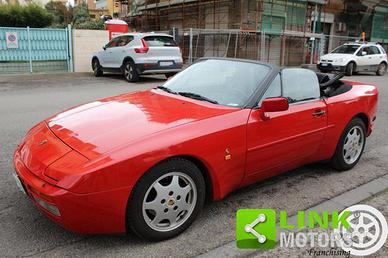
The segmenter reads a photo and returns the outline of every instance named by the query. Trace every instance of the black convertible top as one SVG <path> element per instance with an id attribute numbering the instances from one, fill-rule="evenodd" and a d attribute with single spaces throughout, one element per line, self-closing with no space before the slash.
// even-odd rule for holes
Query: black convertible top
<path id="1" fill-rule="evenodd" d="M 340 79 L 344 77 L 344 73 L 336 73 L 330 74 L 317 72 L 318 81 L 320 85 L 321 95 L 325 97 L 330 97 L 338 95 L 344 93 L 348 91 L 352 88 L 352 86 L 340 80 Z"/>

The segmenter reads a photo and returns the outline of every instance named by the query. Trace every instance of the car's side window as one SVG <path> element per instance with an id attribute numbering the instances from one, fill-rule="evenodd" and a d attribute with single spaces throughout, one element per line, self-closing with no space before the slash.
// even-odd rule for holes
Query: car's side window
<path id="1" fill-rule="evenodd" d="M 272 82 L 268 89 L 266 91 L 261 99 L 258 104 L 258 106 L 261 106 L 262 101 L 267 98 L 276 97 L 280 97 L 281 95 L 281 81 L 279 73 Z"/>
<path id="2" fill-rule="evenodd" d="M 380 54 L 380 50 L 375 46 L 371 46 L 370 48 L 371 52 L 371 54 Z"/>
<path id="3" fill-rule="evenodd" d="M 282 96 L 288 99 L 289 103 L 293 103 L 310 100 L 316 99 L 320 98 L 320 88 L 317 76 L 313 71 L 307 69 L 295 68 L 288 68 L 282 70 Z"/>
<path id="4" fill-rule="evenodd" d="M 365 52 L 366 52 L 366 55 L 370 55 L 374 54 L 370 47 L 365 47 L 361 48 L 357 54 L 357 56 L 362 56 L 362 53 Z"/>
<path id="5" fill-rule="evenodd" d="M 106 46 L 106 48 L 108 48 L 117 47 L 119 42 L 121 39 L 121 37 L 115 37 L 117 38 L 113 38 Z"/>
<path id="6" fill-rule="evenodd" d="M 118 40 L 117 46 L 124 46 L 128 44 L 133 40 L 133 36 L 121 36 L 119 42 Z"/>

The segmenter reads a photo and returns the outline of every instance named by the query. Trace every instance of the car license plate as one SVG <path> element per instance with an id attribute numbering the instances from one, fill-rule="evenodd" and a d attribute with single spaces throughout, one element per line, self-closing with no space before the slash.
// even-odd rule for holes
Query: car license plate
<path id="1" fill-rule="evenodd" d="M 23 186 L 22 185 L 22 184 L 19 177 L 16 173 L 13 173 L 13 175 L 15 179 L 17 185 L 19 189 L 22 193 L 26 195 L 26 193 Z"/>
<path id="2" fill-rule="evenodd" d="M 173 64 L 173 62 L 169 61 L 163 61 L 159 62 L 159 65 L 162 66 L 172 66 Z"/>
<path id="3" fill-rule="evenodd" d="M 328 66 L 328 64 L 324 63 L 320 64 L 323 66 Z"/>

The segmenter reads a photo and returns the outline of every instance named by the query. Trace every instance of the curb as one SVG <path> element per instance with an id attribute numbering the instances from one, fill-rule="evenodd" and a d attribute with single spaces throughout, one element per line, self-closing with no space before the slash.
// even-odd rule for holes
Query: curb
<path id="1" fill-rule="evenodd" d="M 313 206 L 304 211 L 314 210 L 319 212 L 325 210 L 342 210 L 348 207 L 361 202 L 387 189 L 388 189 L 388 174 L 385 175 L 361 185 L 353 189 L 343 193 L 333 198 Z M 243 250 L 236 247 L 235 240 L 227 243 L 200 255 L 195 257 L 201 258 L 224 257 L 236 257 L 247 256 L 257 252 L 257 249 L 247 250 Z M 289 217 L 290 224 L 297 221 L 296 215 Z"/>

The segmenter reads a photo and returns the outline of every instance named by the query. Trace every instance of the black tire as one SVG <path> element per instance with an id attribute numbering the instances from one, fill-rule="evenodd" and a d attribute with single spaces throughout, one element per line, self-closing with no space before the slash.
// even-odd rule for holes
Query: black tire
<path id="1" fill-rule="evenodd" d="M 135 82 L 139 81 L 140 77 L 140 76 L 135 67 L 134 63 L 132 61 L 128 61 L 124 63 L 123 68 L 123 74 L 125 79 L 129 82 Z"/>
<path id="2" fill-rule="evenodd" d="M 335 153 L 331 160 L 331 164 L 333 168 L 339 171 L 345 171 L 350 169 L 354 167 L 358 162 L 362 155 L 365 146 L 366 140 L 366 126 L 364 122 L 364 121 L 357 117 L 354 117 L 348 124 L 344 130 L 338 143 L 336 149 Z M 357 159 L 356 159 L 350 163 L 345 161 L 344 153 L 344 149 L 346 141 L 347 136 L 350 131 L 354 130 L 354 128 L 360 128 L 362 132 L 361 138 L 359 138 L 363 140 L 361 149 L 358 155 Z"/>
<path id="3" fill-rule="evenodd" d="M 103 76 L 103 69 L 99 62 L 100 61 L 96 58 L 95 57 L 92 61 L 92 67 L 93 73 L 95 77 L 99 77 Z"/>
<path id="4" fill-rule="evenodd" d="M 379 67 L 378 65 L 378 70 L 376 71 L 376 75 L 381 76 L 382 76 L 386 73 L 387 69 L 387 64 L 383 62 L 384 63 L 380 63 Z"/>
<path id="5" fill-rule="evenodd" d="M 351 63 L 348 63 L 345 69 L 345 74 L 348 76 L 352 76 L 354 72 L 355 68 L 355 63 L 353 62 L 349 62 Z"/>
<path id="6" fill-rule="evenodd" d="M 201 172 L 196 165 L 186 159 L 178 158 L 172 158 L 161 163 L 152 168 L 143 175 L 136 184 L 132 191 L 131 195 L 128 201 L 126 218 L 127 220 L 127 229 L 133 232 L 141 238 L 150 241 L 159 241 L 171 238 L 181 233 L 189 227 L 195 219 L 198 214 L 202 209 L 205 199 L 206 191 L 205 182 Z M 145 220 L 143 213 L 143 200 L 148 197 L 145 194 L 150 193 L 149 189 L 152 189 L 153 184 L 158 181 L 164 176 L 168 176 L 170 172 L 180 173 L 191 178 L 194 183 L 197 195 L 196 202 L 191 205 L 191 213 L 188 212 L 187 216 L 179 226 L 168 231 L 158 231 L 149 226 Z M 171 209 L 171 206 L 165 206 L 171 201 L 166 199 L 160 206 L 166 211 L 166 207 Z M 179 201 L 179 196 L 171 195 Z M 164 193 L 161 195 L 163 199 Z M 184 217 L 184 215 L 177 215 Z M 171 212 L 172 210 L 167 211 Z"/>
<path id="7" fill-rule="evenodd" d="M 172 77 L 178 73 L 174 72 L 171 72 L 173 73 L 166 73 L 165 75 L 166 79 L 170 79 L 168 78 Z"/>

